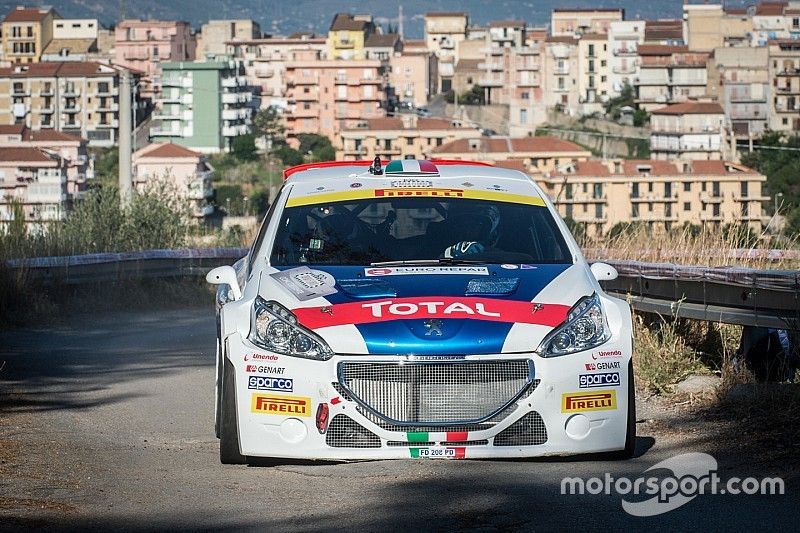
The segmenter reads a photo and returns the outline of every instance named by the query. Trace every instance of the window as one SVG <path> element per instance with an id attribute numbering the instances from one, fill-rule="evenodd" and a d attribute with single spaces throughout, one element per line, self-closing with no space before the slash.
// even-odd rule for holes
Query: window
<path id="1" fill-rule="evenodd" d="M 367 98 L 372 98 L 374 93 L 374 87 L 371 85 L 367 85 L 363 87 L 364 91 L 364 97 Z"/>
<path id="2" fill-rule="evenodd" d="M 21 27 L 17 26 L 13 26 L 15 27 L 12 27 L 12 37 L 13 37 L 17 38 L 22 37 L 22 31 Z"/>
<path id="3" fill-rule="evenodd" d="M 741 207 L 741 216 L 744 217 L 748 217 L 749 215 L 749 202 L 742 202 Z"/>
<path id="4" fill-rule="evenodd" d="M 29 37 L 33 37 L 33 27 L 31 26 L 27 26 L 26 29 L 26 36 Z"/>
<path id="5" fill-rule="evenodd" d="M 109 83 L 107 82 L 99 82 L 97 92 L 102 94 L 107 93 L 109 93 Z"/>
<path id="6" fill-rule="evenodd" d="M 720 182 L 716 181 L 712 183 L 713 190 L 712 188 L 712 196 L 717 197 L 721 196 L 720 189 Z"/>
<path id="7" fill-rule="evenodd" d="M 528 121 L 528 110 L 526 109 L 521 109 L 520 112 L 520 123 L 525 125 Z"/>
<path id="8" fill-rule="evenodd" d="M 639 198 L 640 193 L 639 190 L 639 183 L 633 183 L 632 186 L 631 193 L 631 197 L 634 198 Z"/>
<path id="9" fill-rule="evenodd" d="M 683 191 L 686 192 L 691 192 L 691 183 L 689 182 L 684 182 L 683 185 Z"/>
<path id="10" fill-rule="evenodd" d="M 573 188 L 571 183 L 567 183 L 566 185 L 565 192 L 566 199 L 572 199 L 573 197 Z"/>
<path id="11" fill-rule="evenodd" d="M 594 60 L 589 60 L 588 68 L 588 72 L 592 73 L 595 72 L 595 64 Z"/>
<path id="12" fill-rule="evenodd" d="M 337 94 L 338 98 L 346 98 L 347 96 L 347 86 L 343 85 L 339 85 L 338 87 L 337 85 Z"/>
<path id="13" fill-rule="evenodd" d="M 406 137 L 406 144 L 409 146 L 413 145 L 414 141 L 414 138 L 412 137 Z"/>
<path id="14" fill-rule="evenodd" d="M 632 206 L 631 214 L 632 218 L 638 218 L 639 216 L 639 204 L 635 202 Z"/>
<path id="15" fill-rule="evenodd" d="M 713 216 L 716 217 L 720 216 L 720 204 L 713 204 Z"/>
<path id="16" fill-rule="evenodd" d="M 672 217 L 672 204 L 668 203 L 667 202 L 664 206 L 665 216 L 665 217 L 669 218 Z"/>
<path id="17" fill-rule="evenodd" d="M 664 183 L 664 197 L 669 199 L 672 195 L 672 184 L 668 182 Z"/>
<path id="18" fill-rule="evenodd" d="M 740 184 L 740 191 L 741 195 L 743 198 L 747 198 L 749 196 L 748 191 L 748 182 L 743 180 Z"/>
<path id="19" fill-rule="evenodd" d="M 530 93 L 528 92 L 522 92 L 521 95 L 521 99 L 525 100 L 529 100 L 530 98 Z"/>
<path id="20" fill-rule="evenodd" d="M 592 57 L 595 55 L 595 45 L 593 44 L 589 44 L 588 47 L 588 54 L 591 58 Z M 593 65 L 593 62 L 590 62 L 590 65 Z M 593 69 L 593 66 L 590 66 L 590 69 Z"/>
<path id="21" fill-rule="evenodd" d="M 303 104 L 303 109 L 305 110 L 309 110 L 311 107 L 310 103 L 307 102 Z"/>
<path id="22" fill-rule="evenodd" d="M 686 211 L 690 211 L 691 209 L 691 203 L 689 202 L 684 202 L 683 205 L 683 210 Z"/>
<path id="23" fill-rule="evenodd" d="M 596 199 L 601 199 L 602 197 L 602 184 L 600 183 L 597 183 L 593 184 L 593 198 Z"/>
<path id="24" fill-rule="evenodd" d="M 595 218 L 600 219 L 604 218 L 603 217 L 603 204 L 599 203 L 595 205 Z"/>

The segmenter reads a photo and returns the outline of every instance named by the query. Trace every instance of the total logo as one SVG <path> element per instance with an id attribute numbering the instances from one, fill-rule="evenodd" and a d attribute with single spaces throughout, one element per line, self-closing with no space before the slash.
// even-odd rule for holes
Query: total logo
<path id="1" fill-rule="evenodd" d="M 255 360 L 276 361 L 280 358 L 276 355 L 266 354 L 253 353 L 251 354 L 246 354 L 244 357 L 244 361 Z"/>
<path id="2" fill-rule="evenodd" d="M 618 372 L 607 372 L 609 373 L 587 374 L 579 375 L 579 388 L 588 388 L 610 386 L 620 386 L 620 376 Z"/>
<path id="3" fill-rule="evenodd" d="M 264 366 L 260 365 L 256 365 L 248 364 L 245 369 L 247 373 L 251 373 L 274 374 L 283 375 L 285 371 L 285 367 Z"/>
<path id="4" fill-rule="evenodd" d="M 471 304 L 463 303 L 458 301 L 447 304 L 441 301 L 433 301 L 414 303 L 394 303 L 390 300 L 378 302 L 363 304 L 362 308 L 370 310 L 373 317 L 381 318 L 387 315 L 400 316 L 410 316 L 420 314 L 420 308 L 429 315 L 437 316 L 468 315 L 475 315 L 489 317 L 501 317 L 500 313 L 486 310 L 484 303 L 478 302 Z"/>
<path id="5" fill-rule="evenodd" d="M 601 361 L 596 363 L 585 363 L 585 368 L 587 371 L 606 370 L 620 369 L 620 361 Z"/>
<path id="6" fill-rule="evenodd" d="M 599 351 L 592 354 L 591 359 L 596 360 L 604 358 L 611 358 L 622 357 L 623 353 L 619 350 L 614 350 L 610 351 Z"/>
<path id="7" fill-rule="evenodd" d="M 293 379 L 287 378 L 282 378 L 263 376 L 250 376 L 248 379 L 248 389 L 293 392 Z"/>

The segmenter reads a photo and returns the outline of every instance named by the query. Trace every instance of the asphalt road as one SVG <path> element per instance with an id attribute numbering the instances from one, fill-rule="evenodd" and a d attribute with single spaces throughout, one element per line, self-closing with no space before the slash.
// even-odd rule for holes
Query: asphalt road
<path id="1" fill-rule="evenodd" d="M 408 529 L 432 530 L 647 529 L 745 529 L 775 526 L 796 529 L 800 513 L 797 480 L 788 480 L 785 496 L 701 495 L 677 509 L 651 518 L 634 517 L 623 511 L 620 495 L 561 495 L 560 482 L 565 476 L 602 477 L 606 474 L 634 478 L 661 460 L 690 451 L 704 452 L 709 441 L 702 431 L 690 438 L 659 434 L 640 424 L 637 457 L 629 461 L 587 460 L 487 461 L 384 461 L 338 464 L 288 464 L 272 467 L 221 466 L 213 426 L 214 325 L 212 308 L 144 313 L 119 313 L 97 317 L 77 317 L 68 325 L 0 333 L 0 401 L 0 529 L 41 528 L 152 530 L 239 529 L 312 531 L 338 529 L 373 531 Z M 752 458 L 731 454 L 718 458 L 722 477 L 768 474 L 754 469 Z"/>

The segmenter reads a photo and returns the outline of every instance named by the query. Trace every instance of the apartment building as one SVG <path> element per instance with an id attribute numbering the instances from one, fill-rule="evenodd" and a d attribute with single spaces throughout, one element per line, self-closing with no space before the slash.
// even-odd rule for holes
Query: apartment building
<path id="1" fill-rule="evenodd" d="M 725 112 L 725 124 L 730 126 L 731 132 L 736 138 L 747 139 L 760 137 L 768 127 L 770 103 L 769 98 L 770 91 L 769 76 L 769 49 L 765 47 L 724 47 L 715 49 L 709 62 L 708 95 L 720 102 Z"/>
<path id="2" fill-rule="evenodd" d="M 406 41 L 403 45 L 402 50 L 393 54 L 389 59 L 389 83 L 394 89 L 399 102 L 405 102 L 418 107 L 424 106 L 435 89 L 432 85 L 435 81 L 435 57 L 427 49 L 423 41 Z"/>
<path id="3" fill-rule="evenodd" d="M 636 90 L 636 98 L 640 108 L 650 111 L 671 103 L 679 103 L 705 96 L 707 88 L 707 64 L 710 53 L 689 51 L 686 46 L 654 45 L 641 44 L 638 49 L 640 60 L 640 70 L 639 77 L 634 79 L 634 86 Z"/>
<path id="4" fill-rule="evenodd" d="M 150 137 L 158 142 L 173 143 L 204 153 L 215 153 L 229 150 L 235 137 L 249 133 L 252 120 L 253 109 L 248 105 L 252 100 L 252 93 L 249 89 L 241 62 L 235 60 L 219 61 L 163 63 L 162 91 L 157 102 L 159 110 L 153 115 L 154 125 L 150 131 Z"/>
<path id="5" fill-rule="evenodd" d="M 431 158 L 442 159 L 456 159 L 494 163 L 509 160 L 518 161 L 528 174 L 533 175 L 556 171 L 557 167 L 588 160 L 592 155 L 589 151 L 571 142 L 551 137 L 524 137 L 520 138 L 500 137 L 476 137 L 456 140 L 435 148 L 428 154 Z"/>
<path id="6" fill-rule="evenodd" d="M 800 131 L 800 41 L 772 41 L 769 45 L 769 63 L 770 99 L 769 128 L 774 131 Z"/>
<path id="7" fill-rule="evenodd" d="M 372 33 L 366 40 L 364 46 L 364 57 L 367 59 L 374 59 L 382 61 L 385 65 L 395 53 L 399 53 L 402 48 L 402 43 L 399 34 L 393 33 L 389 34 L 377 33 Z"/>
<path id="8" fill-rule="evenodd" d="M 313 57 L 324 57 L 327 49 L 326 39 L 300 36 L 295 38 L 272 38 L 230 41 L 227 44 L 228 55 L 243 62 L 248 85 L 257 89 L 260 96 L 260 106 L 264 108 L 274 106 L 283 109 L 287 109 L 287 94 L 288 90 L 286 74 L 286 64 L 291 61 L 295 61 L 306 55 Z"/>
<path id="9" fill-rule="evenodd" d="M 551 36 L 546 39 L 544 56 L 545 100 L 547 107 L 556 109 L 572 115 L 577 114 L 579 95 L 577 79 L 580 74 L 578 69 L 579 59 L 578 40 L 572 37 L 564 36 Z"/>
<path id="10" fill-rule="evenodd" d="M 557 37 L 576 37 L 585 33 L 593 33 L 608 34 L 612 22 L 624 20 L 624 9 L 615 8 L 609 9 L 601 9 L 587 8 L 585 9 L 554 9 L 551 13 L 551 35 Z"/>
<path id="11" fill-rule="evenodd" d="M 657 20 L 649 20 L 645 21 L 645 28 L 643 44 L 656 44 L 678 46 L 682 46 L 685 44 L 684 39 L 684 24 L 682 20 L 672 19 L 659 19 Z"/>
<path id="12" fill-rule="evenodd" d="M 201 60 L 207 60 L 224 59 L 228 52 L 228 41 L 248 41 L 262 38 L 260 24 L 250 19 L 236 19 L 234 20 L 210 20 L 201 26 L 201 30 L 196 36 L 196 59 Z"/>
<path id="13" fill-rule="evenodd" d="M 90 146 L 114 146 L 118 137 L 119 91 L 120 69 L 114 66 L 93 62 L 44 62 L 0 68 L 0 124 L 24 124 L 32 130 L 50 129 L 87 139 Z"/>
<path id="14" fill-rule="evenodd" d="M 609 55 L 608 90 L 611 97 L 619 96 L 626 85 L 632 87 L 635 79 L 639 77 L 639 65 L 638 46 L 644 42 L 645 22 L 638 20 L 634 21 L 614 21 L 610 23 L 607 44 Z"/>
<path id="15" fill-rule="evenodd" d="M 381 61 L 377 60 L 346 61 L 321 59 L 309 52 L 304 55 L 298 54 L 298 60 L 286 62 L 286 71 L 288 106 L 285 116 L 287 131 L 295 135 L 302 133 L 315 133 L 334 139 L 341 130 L 355 127 L 359 121 L 384 116 L 384 80 Z"/>
<path id="16" fill-rule="evenodd" d="M 2 56 L 5 61 L 22 64 L 39 62 L 42 53 L 49 44 L 53 37 L 53 21 L 62 17 L 52 8 L 24 7 L 19 6 L 13 9 L 5 16 L 0 27 L 0 35 L 2 35 Z"/>
<path id="17" fill-rule="evenodd" d="M 726 7 L 721 4 L 685 4 L 683 8 L 683 16 L 685 28 L 685 44 L 692 50 L 709 52 L 721 47 L 736 46 L 746 46 L 750 44 L 753 30 L 753 20 L 746 8 L 736 8 Z"/>
<path id="18" fill-rule="evenodd" d="M 158 186 L 163 182 L 172 187 L 180 197 L 187 202 L 190 213 L 196 218 L 202 218 L 213 214 L 214 208 L 212 204 L 214 193 L 212 181 L 213 169 L 205 155 L 191 150 L 183 146 L 170 143 L 158 143 L 148 145 L 135 152 L 132 157 L 132 173 L 135 186 L 142 191 L 149 187 Z"/>
<path id="19" fill-rule="evenodd" d="M 143 73 L 139 90 L 142 98 L 155 99 L 161 92 L 161 62 L 192 61 L 196 58 L 196 41 L 190 23 L 183 21 L 123 20 L 115 27 L 115 63 L 129 69 Z"/>
<path id="20" fill-rule="evenodd" d="M 458 43 L 466 39 L 469 25 L 469 19 L 467 13 L 461 12 L 431 12 L 424 15 L 424 27 L 426 46 L 438 59 L 436 92 L 447 92 L 453 89 L 453 79 L 456 60 L 456 47 Z"/>
<path id="21" fill-rule="evenodd" d="M 570 218 L 583 225 L 589 236 L 605 235 L 617 222 L 646 224 L 654 232 L 665 231 L 688 222 L 718 228 L 723 224 L 734 223 L 746 224 L 759 233 L 768 219 L 763 213 L 762 203 L 771 199 L 761 192 L 767 177 L 736 163 L 717 161 L 593 160 L 571 165 L 537 179 L 563 217 Z"/>
<path id="22" fill-rule="evenodd" d="M 410 114 L 397 117 L 378 118 L 362 121 L 353 128 L 343 130 L 335 144 L 338 148 L 337 153 L 337 160 L 371 160 L 377 155 L 386 159 L 425 159 L 436 148 L 459 139 L 476 138 L 480 136 L 480 132 L 475 128 L 466 126 L 458 121 L 441 118 L 425 118 Z"/>
<path id="23" fill-rule="evenodd" d="M 34 148 L 49 154 L 58 156 L 66 171 L 67 182 L 66 193 L 72 198 L 79 198 L 85 190 L 87 182 L 94 178 L 93 162 L 88 156 L 87 143 L 85 139 L 53 130 L 31 130 L 23 124 L 11 124 L 9 125 L 0 125 L 0 148 Z"/>
<path id="24" fill-rule="evenodd" d="M 725 113 L 721 105 L 715 102 L 688 102 L 672 105 L 652 111 L 650 123 L 651 129 L 650 141 L 651 157 L 657 160 L 723 160 L 728 153 L 725 120 Z"/>
<path id="25" fill-rule="evenodd" d="M 577 84 L 579 108 L 579 114 L 589 114 L 602 112 L 604 103 L 609 99 L 610 85 L 609 80 L 610 74 L 608 38 L 608 34 L 592 33 L 584 33 L 578 41 L 578 61 Z"/>
<path id="26" fill-rule="evenodd" d="M 64 219 L 71 207 L 72 199 L 67 191 L 67 169 L 63 159 L 53 153 L 35 147 L 0 147 L 0 222 L 7 222 L 15 219 L 15 205 L 22 208 L 24 219 L 29 230 L 46 230 L 47 223 Z"/>
<path id="27" fill-rule="evenodd" d="M 338 13 L 334 17 L 328 32 L 327 43 L 328 59 L 361 60 L 366 59 L 365 43 L 377 31 L 371 15 L 354 15 L 347 13 Z"/>
<path id="28" fill-rule="evenodd" d="M 86 61 L 98 58 L 97 42 L 99 29 L 99 23 L 97 19 L 59 19 L 54 20 L 52 24 L 52 39 L 42 52 L 41 61 Z"/>
<path id="29" fill-rule="evenodd" d="M 800 39 L 800 2 L 784 2 L 764 1 L 748 8 L 748 14 L 752 19 L 751 46 L 765 46 L 774 40 L 795 40 Z"/>

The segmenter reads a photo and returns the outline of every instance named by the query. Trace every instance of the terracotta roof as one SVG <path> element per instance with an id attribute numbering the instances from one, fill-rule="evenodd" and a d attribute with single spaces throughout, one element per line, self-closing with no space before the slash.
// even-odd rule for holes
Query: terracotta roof
<path id="1" fill-rule="evenodd" d="M 784 11 L 788 4 L 784 2 L 761 2 L 755 6 L 755 15 L 760 16 L 776 16 L 783 15 Z"/>
<path id="2" fill-rule="evenodd" d="M 69 76 L 73 77 L 96 76 L 115 76 L 118 72 L 117 68 L 112 66 L 95 62 L 69 61 L 56 61 L 52 62 L 43 62 L 0 68 L 0 77 L 10 77 L 14 78 L 37 77 Z"/>
<path id="3" fill-rule="evenodd" d="M 579 41 L 573 37 L 569 36 L 547 36 L 545 42 L 575 44 Z"/>
<path id="4" fill-rule="evenodd" d="M 728 15 L 747 15 L 747 11 L 748 11 L 746 7 L 739 8 L 735 7 L 725 7 L 724 9 L 724 13 Z"/>
<path id="5" fill-rule="evenodd" d="M 56 163 L 53 159 L 40 149 L 31 147 L 0 147 L 0 161 L 5 162 L 19 162 L 42 163 Z"/>
<path id="6" fill-rule="evenodd" d="M 492 21 L 488 24 L 490 28 L 504 27 L 525 28 L 525 22 L 520 20 L 499 20 L 497 21 Z"/>
<path id="7" fill-rule="evenodd" d="M 433 153 L 473 153 L 477 152 L 498 153 L 513 153 L 518 154 L 524 152 L 528 153 L 533 152 L 545 153 L 554 152 L 584 152 L 588 154 L 587 150 L 571 142 L 551 137 L 527 137 L 517 138 L 495 137 L 482 137 L 478 139 L 478 148 L 473 148 L 476 139 L 459 139 L 435 148 Z"/>
<path id="8" fill-rule="evenodd" d="M 699 173 L 719 175 L 723 175 L 729 173 L 723 161 L 693 161 L 692 165 L 694 173 Z"/>
<path id="9" fill-rule="evenodd" d="M 0 126 L 0 135 L 22 135 L 26 129 L 25 124 L 4 124 Z"/>
<path id="10" fill-rule="evenodd" d="M 670 55 L 674 53 L 687 52 L 688 50 L 688 46 L 662 45 L 658 44 L 640 44 L 637 49 L 640 56 L 655 55 Z"/>
<path id="11" fill-rule="evenodd" d="M 478 65 L 485 61 L 484 59 L 460 59 L 456 64 L 455 69 L 456 71 L 463 70 L 481 70 Z"/>
<path id="12" fill-rule="evenodd" d="M 142 158 L 196 158 L 201 156 L 201 154 L 182 146 L 171 143 L 163 143 L 161 144 L 152 144 L 140 149 L 137 153 L 137 157 Z"/>
<path id="13" fill-rule="evenodd" d="M 733 173 L 740 173 L 755 174 L 753 170 L 737 164 L 721 161 L 687 161 L 689 168 L 687 172 L 683 172 L 683 161 L 631 160 L 615 161 L 616 164 L 621 164 L 621 171 L 616 173 L 611 172 L 605 163 L 595 160 L 577 162 L 574 166 L 574 172 L 567 173 L 559 172 L 553 174 L 554 177 L 564 176 L 598 177 L 607 176 L 616 176 L 633 177 L 646 175 L 656 177 L 703 174 L 708 175 L 727 175 Z"/>
<path id="14" fill-rule="evenodd" d="M 598 33 L 585 33 L 581 35 L 580 40 L 594 41 L 601 40 L 608 40 L 608 34 Z"/>
<path id="15" fill-rule="evenodd" d="M 369 25 L 368 21 L 362 20 L 356 20 L 353 15 L 346 13 L 336 13 L 330 27 L 330 31 L 366 31 Z"/>
<path id="16" fill-rule="evenodd" d="M 29 130 L 25 124 L 13 124 L 9 125 L 0 125 L 0 135 L 16 135 L 20 136 L 22 141 L 39 142 L 51 142 L 58 141 L 62 142 L 66 141 L 81 142 L 83 139 L 77 136 L 50 129 L 40 130 Z"/>
<path id="17" fill-rule="evenodd" d="M 699 114 L 724 114 L 724 111 L 720 104 L 715 102 L 686 102 L 671 105 L 658 109 L 652 111 L 651 114 L 656 115 L 676 115 Z"/>
<path id="18" fill-rule="evenodd" d="M 17 7 L 9 12 L 4 19 L 3 22 L 40 22 L 45 19 L 50 12 L 56 14 L 51 8 L 47 9 L 39 8 L 31 8 Z"/>
<path id="19" fill-rule="evenodd" d="M 584 176 L 607 176 L 611 175 L 608 167 L 603 162 L 595 160 L 586 161 L 575 163 L 575 175 Z"/>
<path id="20" fill-rule="evenodd" d="M 394 33 L 390 34 L 380 34 L 372 33 L 367 39 L 364 45 L 366 47 L 395 47 L 400 39 L 399 35 Z"/>
<path id="21" fill-rule="evenodd" d="M 495 166 L 508 169 L 515 170 L 528 174 L 528 170 L 524 164 L 524 160 L 520 159 L 508 159 L 506 160 L 498 161 L 494 163 Z"/>
<path id="22" fill-rule="evenodd" d="M 645 40 L 657 40 L 666 39 L 683 40 L 683 22 L 680 20 L 649 20 L 645 22 Z"/>
<path id="23" fill-rule="evenodd" d="M 53 39 L 44 50 L 43 54 L 58 54 L 63 49 L 68 49 L 70 54 L 74 54 L 87 53 L 91 51 L 96 51 L 96 39 Z"/>
<path id="24" fill-rule="evenodd" d="M 422 130 L 431 130 L 454 129 L 456 128 L 450 119 L 433 117 L 421 117 L 417 119 L 417 129 Z"/>

